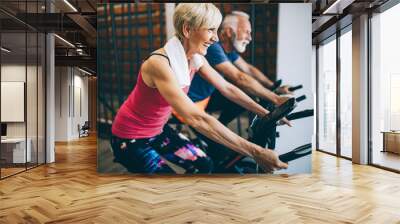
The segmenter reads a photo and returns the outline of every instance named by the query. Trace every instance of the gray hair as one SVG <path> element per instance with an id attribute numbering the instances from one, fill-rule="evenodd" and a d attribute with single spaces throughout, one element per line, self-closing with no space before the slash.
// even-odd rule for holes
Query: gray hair
<path id="1" fill-rule="evenodd" d="M 237 30 L 238 22 L 239 18 L 237 17 L 244 17 L 245 19 L 249 19 L 250 17 L 248 14 L 242 11 L 232 11 L 230 14 L 226 15 L 221 25 L 222 29 L 229 27 L 230 27 L 235 31 Z"/>

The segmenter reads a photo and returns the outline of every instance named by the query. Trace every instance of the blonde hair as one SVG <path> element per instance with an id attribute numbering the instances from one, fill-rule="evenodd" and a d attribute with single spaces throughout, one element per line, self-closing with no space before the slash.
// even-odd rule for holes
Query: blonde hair
<path id="1" fill-rule="evenodd" d="M 226 15 L 221 25 L 222 29 L 229 27 L 230 27 L 235 31 L 237 30 L 239 18 L 237 17 L 244 17 L 244 18 L 249 20 L 250 16 L 246 13 L 242 11 L 232 11 L 230 14 Z"/>
<path id="2" fill-rule="evenodd" d="M 183 26 L 186 22 L 191 29 L 197 29 L 203 27 L 213 27 L 218 28 L 221 23 L 222 19 L 222 14 L 216 6 L 211 3 L 180 3 L 175 9 L 173 17 L 173 22 L 175 30 L 175 35 L 179 37 L 177 38 L 184 39 L 183 30 Z"/>

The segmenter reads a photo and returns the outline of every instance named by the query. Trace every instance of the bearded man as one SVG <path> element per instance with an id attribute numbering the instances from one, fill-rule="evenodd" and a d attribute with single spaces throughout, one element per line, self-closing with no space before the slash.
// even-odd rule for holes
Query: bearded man
<path id="1" fill-rule="evenodd" d="M 207 51 L 206 58 L 210 65 L 229 81 L 251 96 L 255 96 L 265 100 L 269 101 L 278 106 L 284 103 L 290 97 L 280 96 L 270 90 L 275 84 L 267 76 L 258 69 L 244 60 L 239 54 L 244 52 L 252 39 L 251 34 L 251 25 L 249 19 L 249 15 L 244 12 L 238 11 L 233 11 L 232 13 L 225 16 L 218 34 L 219 41 L 211 45 Z M 194 75 L 188 95 L 192 100 L 205 109 L 210 112 L 217 111 L 222 111 L 218 121 L 226 125 L 246 109 L 226 98 L 220 92 L 216 91 L 214 86 L 199 75 Z M 283 94 L 290 94 L 289 86 L 282 86 L 276 91 Z M 204 43 L 206 47 L 210 43 Z"/>

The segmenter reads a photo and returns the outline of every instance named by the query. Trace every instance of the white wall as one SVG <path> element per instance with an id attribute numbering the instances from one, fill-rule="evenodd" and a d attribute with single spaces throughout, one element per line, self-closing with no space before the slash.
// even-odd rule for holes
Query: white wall
<path id="1" fill-rule="evenodd" d="M 85 121 L 88 121 L 88 104 L 89 106 L 88 99 L 88 78 L 87 76 L 83 76 L 81 75 L 85 75 L 76 69 L 74 71 L 74 80 L 73 84 L 74 88 L 74 93 L 73 91 L 74 96 L 72 96 L 74 100 L 74 106 L 72 109 L 72 118 L 73 116 L 72 123 L 72 127 L 71 134 L 73 138 L 77 138 L 79 133 L 77 128 L 78 124 L 83 125 Z M 81 112 L 78 110 L 81 109 Z"/>
<path id="2" fill-rule="evenodd" d="M 68 67 L 55 67 L 55 87 L 56 85 L 55 92 L 55 141 L 68 141 L 68 116 L 69 118 L 68 109 L 69 105 L 68 102 L 69 98 L 68 93 L 69 84 Z"/>
<path id="3" fill-rule="evenodd" d="M 45 132 L 44 129 L 44 94 L 45 90 L 43 88 L 44 84 L 43 80 L 44 76 L 41 65 L 38 67 L 29 65 L 13 63 L 13 64 L 8 63 L 1 66 L 1 81 L 22 82 L 26 82 L 26 107 L 23 105 L 20 112 L 25 113 L 26 109 L 27 120 L 22 122 L 7 122 L 7 138 L 24 138 L 25 134 L 32 144 L 29 146 L 31 149 L 32 161 L 36 162 L 36 153 L 39 153 L 39 163 L 44 163 L 44 144 L 45 146 L 44 137 Z M 0 109 L 4 112 L 12 113 L 12 111 L 6 111 L 13 109 L 9 107 L 3 107 Z M 2 94 L 2 98 L 8 96 Z M 25 81 L 26 77 L 28 81 Z"/>
<path id="4" fill-rule="evenodd" d="M 55 141 L 67 141 L 79 138 L 78 137 L 78 124 L 83 125 L 88 119 L 88 78 L 81 72 L 75 68 L 69 67 L 56 67 L 56 80 L 55 87 L 56 85 L 55 98 Z M 80 113 L 79 106 L 81 105 L 82 114 Z"/>
<path id="5" fill-rule="evenodd" d="M 36 90 L 36 66 L 28 66 L 17 64 L 3 64 L 1 67 L 1 81 L 10 82 L 23 82 L 27 83 L 27 110 L 28 132 L 28 138 L 29 134 L 34 132 L 36 135 L 36 122 L 37 118 L 36 109 L 37 105 Z M 7 133 L 9 137 L 25 137 L 25 122 L 8 122 Z M 25 81 L 26 71 L 27 73 L 28 82 Z M 9 108 L 1 108 L 1 110 L 9 110 Z M 39 109 L 43 104 L 39 105 Z M 3 98 L 8 96 L 2 96 Z M 39 74 L 41 71 L 39 69 Z M 21 109 L 24 110 L 24 108 Z"/>
<path id="6" fill-rule="evenodd" d="M 1 80 L 4 81 L 18 81 L 25 82 L 26 68 L 24 63 L 24 65 L 16 64 L 9 64 L 7 65 L 2 65 L 1 68 Z M 25 122 L 7 122 L 7 137 L 25 137 Z M 7 108 L 1 108 L 1 110 L 7 110 Z M 27 70 L 30 70 L 29 66 Z"/>
<path id="7" fill-rule="evenodd" d="M 173 15 L 175 7 L 175 3 L 165 3 L 165 12 L 166 30 L 167 40 L 171 38 L 174 34 L 175 32 L 173 24 Z"/>
<path id="8" fill-rule="evenodd" d="M 312 83 L 311 81 L 312 89 L 313 97 L 312 97 L 315 116 L 313 116 L 313 126 L 312 145 L 313 149 L 317 148 L 316 147 L 316 124 L 317 126 L 316 119 L 316 77 L 316 50 L 316 46 L 312 46 L 311 71 L 311 77 Z"/>
<path id="9" fill-rule="evenodd" d="M 314 96 L 312 82 L 312 76 L 311 63 L 312 52 L 311 3 L 303 4 L 305 3 L 297 4 L 289 3 L 291 4 L 279 4 L 278 35 L 277 70 L 277 78 L 282 79 L 284 84 L 295 85 L 303 84 L 303 88 L 295 92 L 295 96 L 306 95 L 307 99 L 299 103 L 297 107 L 293 112 L 309 109 L 313 109 L 314 105 Z M 291 150 L 301 145 L 307 144 L 312 142 L 312 138 L 314 125 L 314 119 L 311 117 L 301 119 L 292 121 L 293 127 L 281 126 L 276 129 L 280 134 L 280 138 L 277 138 L 276 151 L 281 154 Z M 307 156 L 289 163 L 289 168 L 280 172 L 287 173 L 302 173 L 311 172 L 311 156 Z"/>
<path id="10" fill-rule="evenodd" d="M 24 114 L 25 90 L 25 82 L 9 82 L 1 81 L 1 108 L 5 108 L 1 110 L 1 122 L 25 122 Z"/>

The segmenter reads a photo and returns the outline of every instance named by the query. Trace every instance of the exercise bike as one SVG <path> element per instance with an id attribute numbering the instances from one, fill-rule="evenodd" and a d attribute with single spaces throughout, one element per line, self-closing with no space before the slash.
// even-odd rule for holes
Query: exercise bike
<path id="1" fill-rule="evenodd" d="M 221 113 L 218 119 L 219 121 L 225 125 L 227 125 L 234 120 L 234 119 L 239 117 L 242 113 L 246 111 L 245 109 L 232 102 L 230 102 L 227 107 L 221 110 Z M 255 97 L 254 100 L 259 104 L 268 110 L 271 111 L 275 108 L 275 106 L 272 102 L 261 99 L 259 97 Z M 278 90 L 282 83 L 282 80 L 277 80 L 274 84 L 270 89 L 270 90 L 275 93 L 279 95 Z M 289 87 L 289 91 L 293 92 L 299 89 L 303 88 L 302 84 L 297 86 Z M 253 119 L 251 118 L 255 115 L 250 115 L 249 119 Z M 226 109 L 230 107 L 233 107 L 230 109 Z"/>
<path id="2" fill-rule="evenodd" d="M 277 107 L 270 102 L 258 99 L 258 103 L 270 111 L 272 112 L 263 118 L 255 116 L 248 130 L 249 136 L 248 140 L 262 147 L 266 147 L 273 150 L 275 147 L 276 138 L 279 137 L 279 133 L 276 131 L 277 121 L 285 117 L 289 120 L 299 119 L 304 117 L 313 116 L 313 110 L 306 110 L 289 114 L 296 106 L 298 102 L 305 100 L 306 96 L 304 95 L 299 97 L 290 99 L 280 106 Z M 218 150 L 207 150 L 208 155 L 214 159 L 215 171 L 219 173 L 229 173 L 233 172 L 242 173 L 258 173 L 256 163 L 251 159 L 243 156 L 219 144 L 206 140 L 209 144 L 209 148 L 218 148 Z M 293 151 L 289 154 L 282 155 L 282 159 L 286 162 L 293 160 L 306 155 L 308 155 L 304 153 L 308 150 L 311 154 L 311 144 L 306 144 L 292 150 Z M 302 84 L 297 86 L 291 87 L 288 89 L 293 92 L 294 91 L 303 88 Z M 278 79 L 273 90 L 275 90 L 281 85 L 281 80 Z"/>
<path id="3" fill-rule="evenodd" d="M 276 108 L 268 115 L 262 118 L 257 116 L 254 118 L 248 130 L 249 136 L 248 140 L 262 147 L 266 147 L 273 150 L 275 149 L 276 138 L 279 137 L 276 131 L 277 122 L 280 117 L 285 117 L 289 120 L 293 120 L 313 116 L 313 109 L 305 110 L 289 114 L 295 107 L 292 99 L 281 106 Z M 246 173 L 257 173 L 259 172 L 257 164 L 253 160 L 249 159 L 244 156 L 238 154 L 235 156 L 231 156 L 225 160 L 220 164 L 224 168 L 221 170 L 230 171 L 235 171 L 241 174 Z M 280 160 L 287 163 L 311 154 L 312 150 L 312 145 L 310 143 L 298 147 L 290 151 L 279 156 Z M 300 97 L 296 98 L 296 103 L 305 99 L 305 95 Z"/>
<path id="4" fill-rule="evenodd" d="M 249 133 L 249 138 L 248 140 L 262 147 L 266 146 L 271 149 L 275 149 L 275 140 L 277 136 L 276 127 L 279 120 L 286 116 L 290 120 L 297 119 L 308 116 L 312 116 L 314 110 L 307 110 L 290 114 L 289 113 L 296 107 L 296 103 L 306 99 L 305 95 L 297 98 L 291 98 L 279 107 L 275 107 L 272 103 L 266 102 L 261 102 L 259 103 L 272 112 L 262 118 L 256 116 L 248 129 Z M 197 138 L 191 138 L 191 140 L 195 145 L 203 150 L 214 160 L 215 170 L 216 173 L 259 173 L 255 162 L 215 142 L 206 140 L 207 138 L 191 128 L 197 136 Z M 306 144 L 280 156 L 280 160 L 287 162 L 311 154 L 311 144 Z M 302 88 L 302 84 L 291 88 L 290 92 Z M 181 125 L 177 119 L 173 119 L 168 122 Z M 279 87 L 281 82 L 278 82 L 275 88 Z"/>

